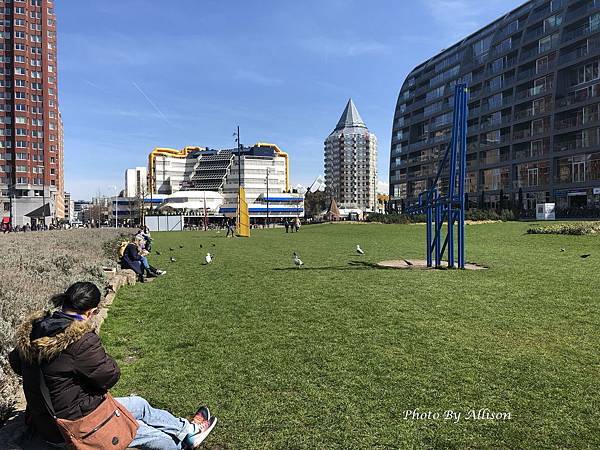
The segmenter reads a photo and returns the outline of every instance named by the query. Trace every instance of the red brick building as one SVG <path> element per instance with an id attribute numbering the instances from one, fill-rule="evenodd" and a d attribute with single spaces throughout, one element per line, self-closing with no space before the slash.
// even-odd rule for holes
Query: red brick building
<path id="1" fill-rule="evenodd" d="M 58 100 L 58 84 L 56 20 L 53 0 L 0 0 L 0 216 L 11 217 L 14 225 L 31 224 L 63 219 L 64 215 L 63 132 Z"/>

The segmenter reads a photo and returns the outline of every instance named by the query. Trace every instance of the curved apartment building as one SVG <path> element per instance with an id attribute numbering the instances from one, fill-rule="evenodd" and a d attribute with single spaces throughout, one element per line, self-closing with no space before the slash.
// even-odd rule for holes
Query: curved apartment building
<path id="1" fill-rule="evenodd" d="M 470 207 L 505 207 L 522 205 L 525 210 L 533 211 L 537 202 L 555 202 L 559 211 L 576 215 L 600 206 L 600 0 L 531 0 L 410 71 L 401 89 L 394 116 L 390 162 L 390 199 L 393 210 L 401 210 L 434 182 L 438 158 L 448 146 L 452 121 L 453 86 L 459 81 L 469 85 L 468 145 L 466 190 Z"/>

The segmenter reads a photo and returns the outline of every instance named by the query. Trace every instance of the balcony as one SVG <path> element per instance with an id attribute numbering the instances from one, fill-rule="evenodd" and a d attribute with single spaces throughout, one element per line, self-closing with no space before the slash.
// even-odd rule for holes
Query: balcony
<path id="1" fill-rule="evenodd" d="M 562 107 L 574 105 L 585 102 L 591 99 L 595 98 L 600 97 L 600 82 L 584 89 L 581 89 L 576 92 L 570 94 L 564 98 L 557 100 L 557 107 Z"/>
<path id="2" fill-rule="evenodd" d="M 511 97 L 507 97 L 503 98 L 501 102 L 495 103 L 489 104 L 491 103 L 484 104 L 481 108 L 481 112 L 484 113 L 484 112 L 500 108 L 507 106 L 512 105 L 513 101 L 512 95 Z"/>
<path id="3" fill-rule="evenodd" d="M 550 113 L 552 110 L 552 105 L 547 105 L 542 108 L 529 108 L 519 111 L 515 111 L 514 116 L 516 120 L 519 120 L 533 117 L 541 114 Z"/>
<path id="4" fill-rule="evenodd" d="M 588 44 L 588 45 L 577 48 L 567 53 L 563 54 L 559 57 L 559 63 L 562 64 L 567 63 L 580 58 L 586 57 L 593 54 L 596 54 L 600 48 L 600 42 L 595 40 Z"/>
<path id="5" fill-rule="evenodd" d="M 512 121 L 512 117 L 510 116 L 503 116 L 500 121 L 491 122 L 491 121 L 486 122 L 482 122 L 480 125 L 480 129 L 482 130 L 488 128 L 495 127 L 493 128 L 499 127 L 504 124 L 510 123 Z"/>
<path id="6" fill-rule="evenodd" d="M 553 87 L 553 83 L 546 83 L 548 84 L 533 87 L 525 90 L 516 92 L 516 99 L 520 100 L 527 99 L 533 97 L 552 91 Z"/>
<path id="7" fill-rule="evenodd" d="M 591 0 L 585 4 L 578 7 L 567 12 L 565 16 L 565 22 L 573 21 L 575 19 L 587 14 L 591 11 L 599 7 L 600 7 L 600 1 L 596 0 Z"/>
<path id="8" fill-rule="evenodd" d="M 527 78 L 532 78 L 541 73 L 547 70 L 550 66 L 551 65 L 549 65 L 542 68 L 544 69 L 538 70 L 534 67 L 531 68 L 520 72 L 516 75 L 516 80 L 521 80 Z"/>
<path id="9" fill-rule="evenodd" d="M 533 136 L 532 132 L 530 128 L 529 128 L 522 130 L 514 131 L 512 136 L 514 140 L 521 140 L 530 138 Z"/>
<path id="10" fill-rule="evenodd" d="M 573 30 L 564 32 L 562 42 L 566 42 L 571 40 L 576 39 L 590 35 L 600 31 L 600 25 L 595 25 L 591 26 L 586 24 L 585 26 L 577 28 Z"/>
<path id="11" fill-rule="evenodd" d="M 513 77 L 509 77 L 505 78 L 502 82 L 491 85 L 486 86 L 483 90 L 484 93 L 491 93 L 505 88 L 509 86 L 514 83 L 515 79 L 514 75 Z"/>
<path id="12" fill-rule="evenodd" d="M 600 113 L 595 113 L 591 114 L 584 117 L 582 113 L 578 113 L 577 116 L 563 119 L 559 120 L 555 120 L 555 129 L 559 130 L 577 127 L 582 127 L 588 124 L 593 123 L 600 121 Z"/>
<path id="13" fill-rule="evenodd" d="M 513 43 L 507 42 L 505 43 L 501 43 L 490 52 L 490 56 L 493 57 L 497 57 L 513 49 L 512 44 Z"/>
<path id="14" fill-rule="evenodd" d="M 528 50 L 522 50 L 521 54 L 519 59 L 521 62 L 532 58 L 547 52 L 555 48 L 556 48 L 556 43 L 551 44 L 553 45 L 548 45 L 540 48 L 538 45 L 538 47 L 534 47 Z"/>
<path id="15" fill-rule="evenodd" d="M 529 18 L 529 22 L 534 22 L 536 19 L 541 18 L 544 16 L 548 16 L 549 15 L 553 12 L 549 7 L 545 8 L 541 10 L 536 12 L 532 12 Z"/>
<path id="16" fill-rule="evenodd" d="M 399 175 L 390 177 L 390 181 L 391 183 L 395 183 L 402 182 L 407 180 L 407 175 L 405 174 L 401 174 L 403 175 Z"/>
<path id="17" fill-rule="evenodd" d="M 509 135 L 505 135 L 498 138 L 500 139 L 488 141 L 483 141 L 480 143 L 480 147 L 484 148 L 488 148 L 492 147 L 499 146 L 508 142 L 509 140 Z"/>
<path id="18" fill-rule="evenodd" d="M 583 138 L 579 137 L 574 139 L 557 142 L 555 142 L 554 147 L 554 152 L 565 152 L 574 150 L 587 149 L 593 147 L 597 147 L 599 143 L 598 138 L 594 136 L 591 136 L 587 138 Z"/>
<path id="19" fill-rule="evenodd" d="M 549 33 L 559 28 L 559 27 L 555 25 L 553 26 L 549 26 L 547 27 L 541 26 L 533 31 L 531 31 L 525 34 L 522 44 L 525 44 L 535 39 L 538 39 L 547 33 Z"/>

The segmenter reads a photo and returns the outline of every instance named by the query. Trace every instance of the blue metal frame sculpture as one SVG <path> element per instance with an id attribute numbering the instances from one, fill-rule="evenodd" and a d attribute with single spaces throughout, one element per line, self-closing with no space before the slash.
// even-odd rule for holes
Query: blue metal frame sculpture
<path id="1" fill-rule="evenodd" d="M 418 196 L 418 204 L 411 206 L 405 211 L 409 214 L 425 214 L 427 219 L 426 234 L 426 243 L 427 266 L 431 267 L 435 259 L 435 267 L 441 267 L 443 254 L 448 250 L 448 267 L 455 267 L 455 227 L 457 232 L 458 268 L 465 269 L 465 196 L 464 185 L 466 174 L 468 91 L 466 84 L 455 85 L 453 123 L 451 140 L 442 159 L 440 159 L 436 176 L 430 188 Z M 449 174 L 449 185 L 446 193 L 442 193 L 437 185 L 442 174 L 447 167 Z M 444 238 L 443 234 L 443 225 L 447 220 L 447 231 Z"/>

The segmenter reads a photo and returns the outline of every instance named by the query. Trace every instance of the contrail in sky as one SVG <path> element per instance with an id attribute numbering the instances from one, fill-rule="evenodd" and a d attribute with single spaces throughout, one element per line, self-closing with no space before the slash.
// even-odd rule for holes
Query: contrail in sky
<path id="1" fill-rule="evenodd" d="M 135 82 L 131 82 L 137 90 L 141 93 L 148 102 L 155 110 L 169 125 L 174 126 L 174 124 L 170 122 L 168 118 L 166 116 L 158 107 Z"/>

